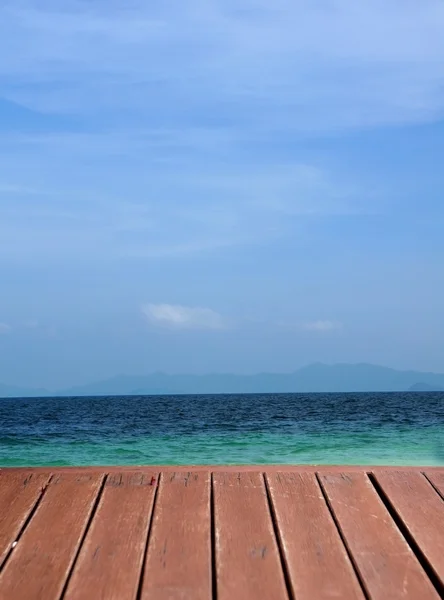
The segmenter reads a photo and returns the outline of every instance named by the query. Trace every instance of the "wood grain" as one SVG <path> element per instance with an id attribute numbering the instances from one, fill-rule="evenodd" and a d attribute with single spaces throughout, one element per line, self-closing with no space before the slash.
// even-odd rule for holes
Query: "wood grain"
<path id="1" fill-rule="evenodd" d="M 0 556 L 6 557 L 0 570 L 0 600 L 62 600 L 100 599 L 145 600 L 247 600 L 261 598 L 303 600 L 335 598 L 362 600 L 361 586 L 369 600 L 429 600 L 443 596 L 443 543 L 444 469 L 426 468 L 427 481 L 420 469 L 372 468 L 320 468 L 319 481 L 314 467 L 256 467 L 215 467 L 211 487 L 211 467 L 166 468 L 157 482 L 158 467 L 54 469 L 48 487 L 49 469 L 0 469 Z M 265 471 L 272 507 L 272 515 L 262 472 Z M 415 555 L 419 546 L 423 563 L 428 561 L 425 570 Z M 107 482 L 102 491 L 102 483 L 108 472 Z M 153 474 L 157 485 L 149 485 Z M 13 551 L 10 544 L 19 539 Z"/>
<path id="2" fill-rule="evenodd" d="M 89 600 L 93 598 L 103 598 L 109 600 L 136 600 L 156 487 L 150 483 L 153 476 L 157 483 L 158 473 L 145 474 L 134 472 L 124 472 L 110 475 L 107 479 L 100 502 L 86 538 L 83 544 L 64 598 L 68 600 Z"/>
<path id="3" fill-rule="evenodd" d="M 4 471 L 0 473 L 0 569 L 29 516 L 39 500 L 50 478 L 49 474 L 44 472 L 36 474 L 29 473 L 25 471 L 10 473 Z"/>
<path id="4" fill-rule="evenodd" d="M 372 600 L 408 600 L 426 600 L 440 598 L 417 559 L 400 532 L 367 476 L 362 473 L 350 473 L 336 474 L 320 473 L 320 481 L 328 497 L 331 506 L 368 594 Z"/>
<path id="5" fill-rule="evenodd" d="M 364 599 L 364 595 L 337 529 L 326 503 L 315 474 L 305 473 L 278 473 L 266 475 L 267 480 L 293 592 L 295 598 L 303 600 L 317 600 L 333 598 L 340 598 L 350 600 Z"/>
<path id="6" fill-rule="evenodd" d="M 61 594 L 81 541 L 102 482 L 102 475 L 64 475 L 53 477 L 36 512 L 0 575 L 0 600 L 58 600 Z"/>
<path id="7" fill-rule="evenodd" d="M 398 471 L 388 473 L 376 472 L 375 477 L 388 500 L 409 533 L 414 539 L 428 563 L 443 586 L 444 580 L 444 501 L 423 475 L 418 473 Z"/>
<path id="8" fill-rule="evenodd" d="M 288 598 L 281 562 L 270 513 L 263 477 L 261 473 L 214 473 L 213 484 L 215 519 L 215 535 L 217 594 L 218 600 L 255 600 L 259 598 L 267 598 L 275 600 L 282 600 Z"/>
<path id="9" fill-rule="evenodd" d="M 162 474 L 153 519 L 142 586 L 141 600 L 210 600 L 212 596 L 211 557 L 210 482 L 210 473 L 173 472 L 168 474 Z"/>

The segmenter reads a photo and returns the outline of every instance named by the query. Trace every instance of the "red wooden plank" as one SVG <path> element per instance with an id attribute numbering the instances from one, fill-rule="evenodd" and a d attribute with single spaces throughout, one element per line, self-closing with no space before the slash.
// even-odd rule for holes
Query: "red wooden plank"
<path id="1" fill-rule="evenodd" d="M 25 471 L 14 473 L 9 473 L 4 471 L 0 473 L 0 569 L 13 545 L 35 506 L 39 500 L 50 478 L 50 474 L 46 473 L 31 474 Z"/>
<path id="2" fill-rule="evenodd" d="M 174 472 L 167 475 L 162 474 L 153 519 L 146 560 L 142 589 L 141 600 L 210 600 L 212 596 L 211 583 L 211 540 L 210 517 L 210 472 L 190 473 Z"/>
<path id="3" fill-rule="evenodd" d="M 420 549 L 428 563 L 443 586 L 444 581 L 444 501 L 422 474 L 406 471 L 388 472 L 375 472 L 375 477 L 387 498 Z"/>
<path id="4" fill-rule="evenodd" d="M 36 512 L 6 564 L 0 576 L 0 598 L 7 600 L 58 600 L 63 589 L 83 536 L 103 478 L 101 474 L 94 475 L 64 475 L 53 477 Z"/>
<path id="5" fill-rule="evenodd" d="M 267 480 L 293 592 L 294 597 L 298 599 L 317 600 L 328 598 L 340 598 L 344 600 L 364 599 L 364 595 L 334 521 L 330 513 L 315 475 L 308 473 L 278 473 L 267 475 Z"/>
<path id="6" fill-rule="evenodd" d="M 152 476 L 157 483 L 158 473 L 152 472 L 148 474 L 125 472 L 108 476 L 100 502 L 86 538 L 83 544 L 65 595 L 66 600 L 89 600 L 93 598 L 105 598 L 109 600 L 135 600 L 137 595 L 156 486 L 151 484 Z"/>
<path id="7" fill-rule="evenodd" d="M 428 469 L 425 474 L 426 476 L 444 500 L 444 471 L 432 471 Z"/>
<path id="8" fill-rule="evenodd" d="M 268 503 L 263 477 L 261 473 L 214 473 L 213 478 L 213 491 L 214 495 L 217 592 L 217 600 L 255 600 L 259 598 L 267 598 L 275 600 L 288 599 L 286 587 Z"/>
<path id="9" fill-rule="evenodd" d="M 367 476 L 359 473 L 328 474 L 322 472 L 320 479 L 345 540 L 370 597 L 374 600 L 408 600 L 420 600 L 439 599 L 438 595 L 414 554 L 401 534 Z"/>

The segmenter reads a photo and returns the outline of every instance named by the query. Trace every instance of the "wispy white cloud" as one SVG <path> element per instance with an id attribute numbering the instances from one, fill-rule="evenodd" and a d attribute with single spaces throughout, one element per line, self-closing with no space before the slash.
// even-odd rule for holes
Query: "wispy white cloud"
<path id="1" fill-rule="evenodd" d="M 159 258 L 196 255 L 254 243 L 266 243 L 287 232 L 296 217 L 354 215 L 384 210 L 374 198 L 376 186 L 321 158 L 307 157 L 303 143 L 296 147 L 294 141 L 345 130 L 439 119 L 444 108 L 441 65 L 444 58 L 444 6 L 441 1 L 365 0 L 355 5 L 349 0 L 317 2 L 278 0 L 271 6 L 260 0 L 252 0 L 240 7 L 231 0 L 193 0 L 180 4 L 97 0 L 93 3 L 21 0 L 0 5 L 0 96 L 9 99 L 6 115 L 19 109 L 14 102 L 33 109 L 27 117 L 40 126 L 34 131 L 23 131 L 23 117 L 5 118 L 0 142 L 1 176 L 15 183 L 1 186 L 0 250 L 3 256 L 50 260 L 131 257 Z"/>
<path id="2" fill-rule="evenodd" d="M 5 323 L 0 322 L 0 334 L 6 334 L 10 332 L 11 330 L 11 326 Z"/>
<path id="3" fill-rule="evenodd" d="M 161 326 L 165 326 L 178 329 L 202 329 L 219 330 L 224 328 L 226 324 L 222 316 L 218 313 L 210 308 L 196 307 L 190 307 L 178 305 L 164 304 L 147 304 L 143 306 L 142 311 L 145 316 L 150 322 Z"/>
<path id="4" fill-rule="evenodd" d="M 316 320 L 318 321 L 307 322 L 302 325 L 303 329 L 310 331 L 322 333 L 332 332 L 333 331 L 342 329 L 343 325 L 342 323 L 336 321 L 324 320 Z"/>
<path id="5" fill-rule="evenodd" d="M 89 189 L 84 189 L 71 170 L 75 158 L 67 152 L 66 157 L 67 170 L 60 168 L 59 173 L 66 181 L 50 180 L 37 199 L 35 195 L 16 197 L 5 194 L 2 201 L 2 219 L 0 223 L 0 249 L 11 258 L 39 257 L 49 261 L 65 259 L 88 260 L 101 257 L 163 258 L 182 256 L 187 257 L 222 251 L 230 247 L 269 243 L 285 234 L 292 220 L 300 217 L 362 214 L 379 209 L 377 203 L 369 204 L 369 191 L 356 195 L 354 183 L 339 179 L 326 170 L 307 164 L 264 165 L 259 172 L 251 166 L 213 166 L 200 175 L 193 169 L 176 169 L 173 179 L 169 170 L 148 168 L 136 174 L 134 180 L 126 176 L 122 179 L 111 170 L 105 174 L 99 173 L 100 181 L 89 181 Z M 58 151 L 54 147 L 54 155 L 66 152 L 66 144 Z M 24 238 L 27 244 L 19 243 Z"/>
<path id="6" fill-rule="evenodd" d="M 39 109 L 97 114 L 98 109 L 131 109 L 135 113 L 134 127 L 140 126 L 141 111 L 146 115 L 147 97 L 157 125 L 178 120 L 196 122 L 195 116 L 220 116 L 220 121 L 242 123 L 241 135 L 252 137 L 281 128 L 307 132 L 392 123 L 421 121 L 438 117 L 443 106 L 441 66 L 444 55 L 443 29 L 444 7 L 440 0 L 417 2 L 365 0 L 356 5 L 349 0 L 333 0 L 321 3 L 278 1 L 269 7 L 259 0 L 250 1 L 247 8 L 241 8 L 229 0 L 192 0 L 181 5 L 166 3 L 156 6 L 139 1 L 132 2 L 130 7 L 119 1 L 111 2 L 97 1 L 92 5 L 75 0 L 62 6 L 49 1 L 26 0 L 19 3 L 5 2 L 0 10 L 0 43 L 10 51 L 0 54 L 0 70 L 7 95 Z"/>

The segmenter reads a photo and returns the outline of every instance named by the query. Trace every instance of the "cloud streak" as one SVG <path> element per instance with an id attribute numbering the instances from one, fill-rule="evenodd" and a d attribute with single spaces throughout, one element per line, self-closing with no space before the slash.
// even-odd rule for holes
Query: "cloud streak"
<path id="1" fill-rule="evenodd" d="M 336 321 L 324 320 L 319 320 L 315 321 L 309 322 L 303 324 L 302 327 L 304 330 L 320 333 L 327 333 L 339 330 L 343 327 L 342 323 Z"/>
<path id="2" fill-rule="evenodd" d="M 294 233 L 295 223 L 307 217 L 340 217 L 385 212 L 385 177 L 380 201 L 372 175 L 355 176 L 324 153 L 307 155 L 312 140 L 348 131 L 438 120 L 444 109 L 442 81 L 444 6 L 439 0 L 416 2 L 365 0 L 357 5 L 345 0 L 316 3 L 280 0 L 269 6 L 261 0 L 252 0 L 241 8 L 231 0 L 192 0 L 184 4 L 106 1 L 85 2 L 73 0 L 62 5 L 50 0 L 23 0 L 0 5 L 0 99 L 0 146 L 5 182 L 1 187 L 0 254 L 21 260 L 167 259 L 225 252 L 228 248 L 267 243 Z"/>
<path id="3" fill-rule="evenodd" d="M 224 329 L 226 325 L 223 318 L 220 314 L 209 308 L 197 307 L 190 307 L 178 305 L 164 304 L 145 304 L 142 309 L 144 315 L 150 323 L 164 327 L 175 329 L 219 330 Z"/>
<path id="4" fill-rule="evenodd" d="M 155 6 L 138 1 L 124 7 L 123 3 L 98 0 L 93 6 L 74 1 L 61 8 L 48 0 L 42 3 L 26 0 L 20 3 L 5 3 L 0 10 L 0 39 L 12 52 L 1 54 L 0 71 L 8 97 L 40 110 L 78 112 L 99 116 L 98 110 L 113 110 L 113 121 L 130 125 L 129 109 L 134 115 L 134 129 L 151 114 L 164 130 L 167 123 L 195 123 L 203 117 L 214 126 L 242 124 L 241 136 L 252 138 L 285 128 L 308 132 L 392 123 L 424 121 L 439 116 L 443 103 L 440 66 L 444 56 L 444 6 L 439 0 L 426 0 L 420 3 L 391 0 L 387 2 L 366 0 L 355 5 L 345 0 L 318 3 L 279 1 L 268 7 L 258 0 L 250 2 L 243 10 L 230 1 L 193 0 L 179 7 L 176 3 Z M 6 85 L 12 74 L 21 81 L 20 87 Z M 151 110 L 145 111 L 148 96 Z"/>

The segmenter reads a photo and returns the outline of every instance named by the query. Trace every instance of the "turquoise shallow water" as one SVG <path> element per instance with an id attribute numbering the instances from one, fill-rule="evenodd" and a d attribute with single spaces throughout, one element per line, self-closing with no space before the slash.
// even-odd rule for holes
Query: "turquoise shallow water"
<path id="1" fill-rule="evenodd" d="M 76 465 L 223 464 L 343 464 L 444 465 L 444 394 L 341 394 L 212 396 L 8 399 L 0 400 L 0 466 Z"/>

